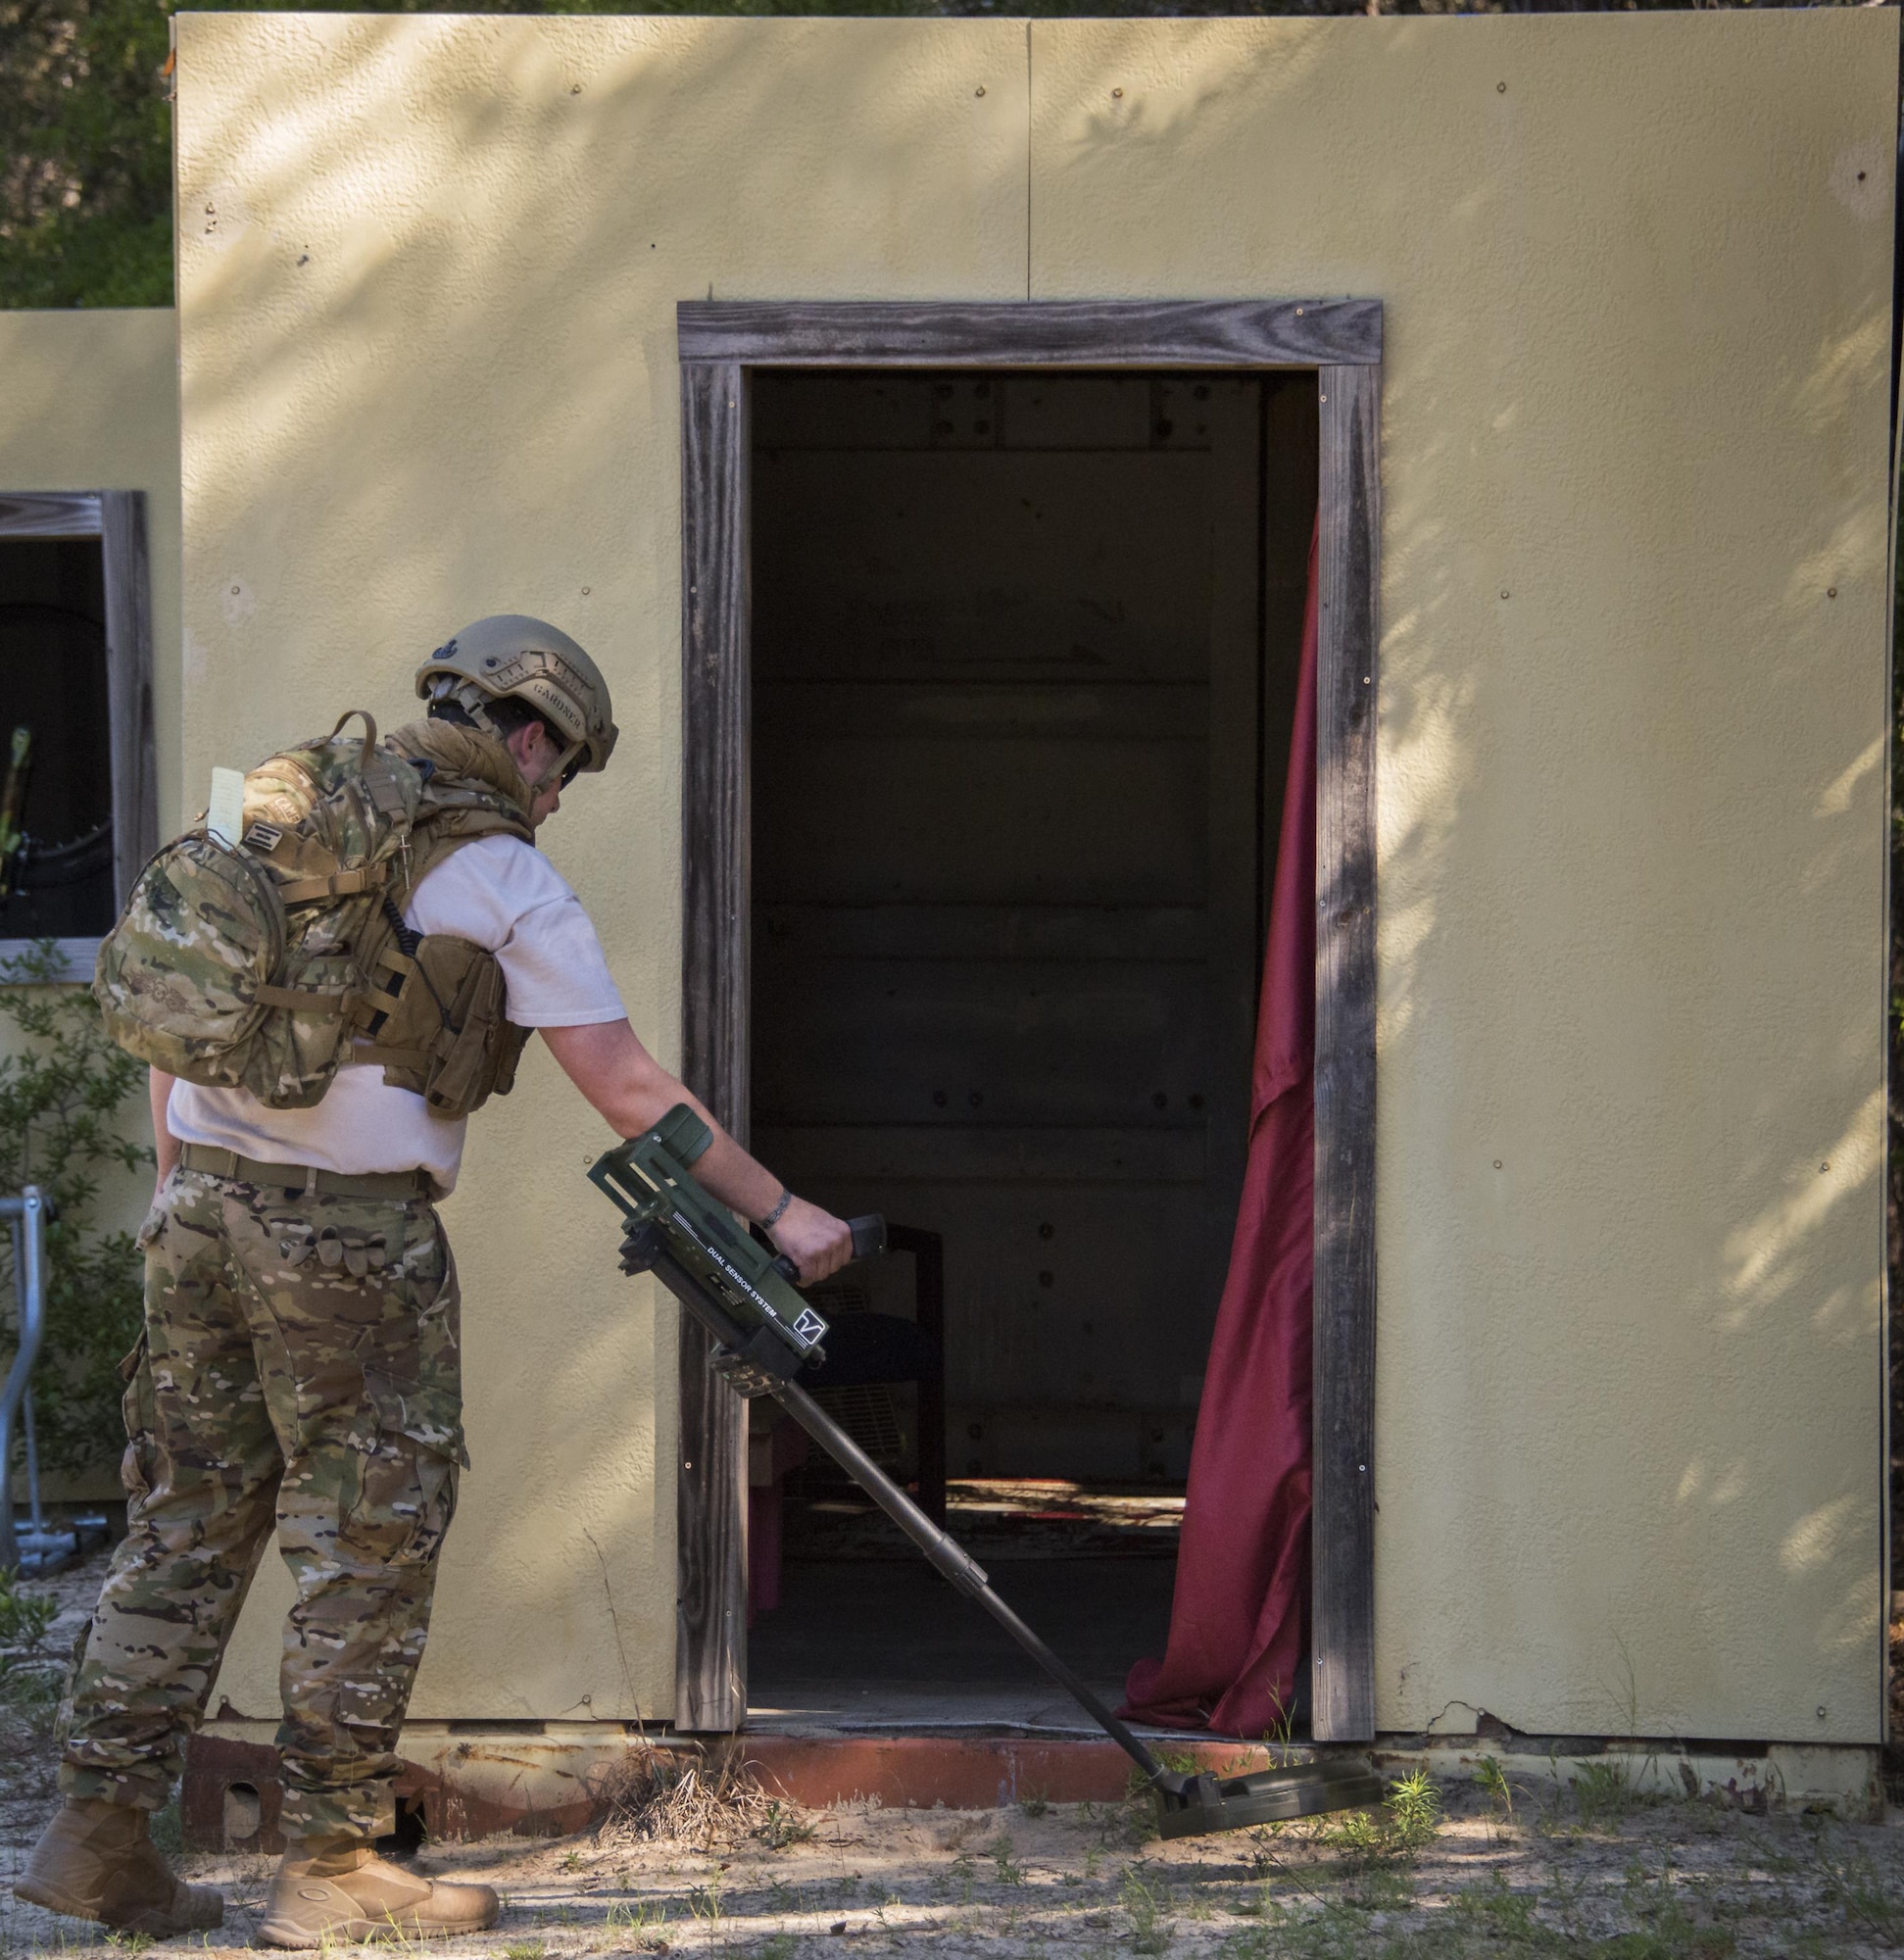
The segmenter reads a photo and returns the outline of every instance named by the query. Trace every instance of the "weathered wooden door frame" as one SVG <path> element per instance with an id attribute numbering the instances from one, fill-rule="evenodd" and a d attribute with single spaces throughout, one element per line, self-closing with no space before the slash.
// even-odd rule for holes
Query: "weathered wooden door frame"
<path id="1" fill-rule="evenodd" d="M 1373 1737 L 1373 1494 L 1375 955 L 1374 744 L 1378 673 L 1380 302 L 1337 301 L 933 304 L 684 302 L 677 310 L 683 423 L 684 1064 L 686 1078 L 743 1142 L 749 1129 L 751 680 L 748 372 L 757 368 L 1316 369 L 1319 395 L 1318 914 L 1315 1117 L 1313 1723 L 1318 1740 L 1358 1740 Z M 745 1405 L 707 1366 L 707 1336 L 684 1322 L 680 1339 L 681 1467 L 678 1497 L 677 1726 L 690 1730 L 734 1730 L 745 1718 Z"/>

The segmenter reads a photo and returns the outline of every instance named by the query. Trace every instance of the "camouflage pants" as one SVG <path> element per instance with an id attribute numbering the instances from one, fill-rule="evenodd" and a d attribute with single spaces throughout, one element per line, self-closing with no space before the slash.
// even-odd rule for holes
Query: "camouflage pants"
<path id="1" fill-rule="evenodd" d="M 232 1627 L 273 1524 L 299 1594 L 286 1622 L 281 1669 L 283 1827 L 294 1838 L 378 1835 L 394 1828 L 395 1744 L 425 1642 L 438 1552 L 453 1512 L 463 1454 L 456 1274 L 437 1215 L 428 1203 L 292 1194 L 179 1169 L 170 1178 L 146 1226 L 145 1335 L 126 1368 L 128 1535 L 116 1552 L 77 1669 L 60 1786 L 67 1794 L 158 1808 L 181 1769 L 184 1740 L 201 1720 Z"/>

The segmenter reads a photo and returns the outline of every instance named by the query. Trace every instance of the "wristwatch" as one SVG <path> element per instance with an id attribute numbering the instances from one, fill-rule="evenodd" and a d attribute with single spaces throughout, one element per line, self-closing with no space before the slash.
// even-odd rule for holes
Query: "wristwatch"
<path id="1" fill-rule="evenodd" d="M 763 1229 L 770 1230 L 784 1214 L 793 1200 L 793 1195 L 789 1189 L 783 1187 L 780 1198 L 771 1210 L 760 1222 Z"/>

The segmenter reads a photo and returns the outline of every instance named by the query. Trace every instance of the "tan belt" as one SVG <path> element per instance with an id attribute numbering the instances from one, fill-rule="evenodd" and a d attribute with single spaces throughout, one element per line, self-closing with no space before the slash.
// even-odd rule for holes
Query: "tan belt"
<path id="1" fill-rule="evenodd" d="M 255 1160 L 223 1149 L 187 1143 L 181 1146 L 179 1161 L 184 1169 L 223 1178 L 283 1189 L 295 1193 L 403 1201 L 430 1196 L 430 1179 L 426 1171 L 349 1175 L 315 1167 Z"/>

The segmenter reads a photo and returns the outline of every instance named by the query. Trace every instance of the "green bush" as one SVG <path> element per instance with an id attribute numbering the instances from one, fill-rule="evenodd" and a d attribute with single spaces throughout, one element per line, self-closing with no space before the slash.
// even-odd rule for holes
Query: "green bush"
<path id="1" fill-rule="evenodd" d="M 50 940 L 14 958 L 0 959 L 0 1015 L 24 1039 L 20 1052 L 0 1059 L 0 1194 L 17 1194 L 30 1182 L 51 1197 L 55 1213 L 47 1231 L 46 1336 L 32 1382 L 40 1461 L 49 1468 L 77 1471 L 117 1456 L 121 1441 L 119 1363 L 136 1341 L 142 1314 L 142 1262 L 129 1232 L 98 1229 L 93 1214 L 102 1174 L 109 1168 L 131 1171 L 154 1162 L 152 1150 L 122 1134 L 126 1103 L 145 1079 L 145 1069 L 107 1039 L 89 990 L 61 982 L 65 964 Z M 10 1234 L 0 1245 L 0 1267 L 12 1291 L 14 1249 Z M 9 1365 L 16 1342 L 12 1323 L 6 1330 L 0 1367 Z"/>
<path id="2" fill-rule="evenodd" d="M 0 1570 L 0 1681 L 22 1663 L 44 1658 L 43 1643 L 46 1635 L 59 1610 L 58 1603 L 50 1594 L 23 1590 L 16 1573 Z"/>

